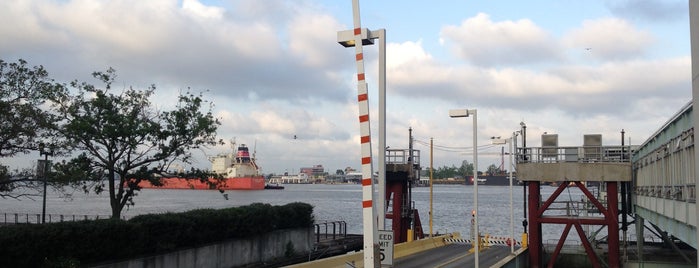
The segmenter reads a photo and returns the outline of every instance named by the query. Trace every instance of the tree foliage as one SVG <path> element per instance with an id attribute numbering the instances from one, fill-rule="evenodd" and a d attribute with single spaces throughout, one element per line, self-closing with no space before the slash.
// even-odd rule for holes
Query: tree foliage
<path id="1" fill-rule="evenodd" d="M 119 218 L 124 207 L 134 204 L 133 198 L 141 188 L 137 184 L 147 179 L 157 185 L 159 182 L 158 175 L 166 175 L 172 163 L 191 163 L 191 150 L 217 144 L 216 131 L 220 123 L 211 113 L 212 105 L 203 99 L 201 94 L 195 95 L 189 92 L 180 94 L 173 110 L 159 111 L 150 101 L 156 89 L 154 85 L 144 90 L 130 88 L 119 91 L 112 88 L 117 72 L 111 68 L 105 72 L 96 72 L 92 75 L 104 84 L 103 88 L 84 82 L 73 81 L 71 85 L 73 91 L 56 97 L 54 109 L 63 118 L 57 129 L 66 140 L 67 146 L 80 154 L 71 160 L 56 164 L 55 168 L 61 181 L 82 186 L 83 190 L 97 192 L 108 191 L 113 218 Z M 206 178 L 207 172 L 194 172 L 200 178 Z"/>
<path id="2" fill-rule="evenodd" d="M 52 122 L 55 118 L 46 110 L 41 107 L 51 95 L 59 91 L 62 86 L 49 78 L 48 73 L 42 66 L 28 67 L 26 61 L 20 60 L 16 63 L 10 63 L 0 60 L 0 157 L 9 157 L 21 153 L 27 153 L 37 148 L 42 138 L 46 137 Z"/>
<path id="3" fill-rule="evenodd" d="M 451 167 L 447 166 L 436 168 L 433 172 L 433 176 L 438 179 L 457 178 L 464 178 L 467 176 L 472 176 L 474 168 L 472 163 L 468 163 L 468 161 L 464 160 L 461 166 L 457 167 L 453 164 Z"/>
<path id="4" fill-rule="evenodd" d="M 47 101 L 63 90 L 63 86 L 50 78 L 47 71 L 41 66 L 29 67 L 26 61 L 20 59 L 16 62 L 10 63 L 0 60 L 0 159 L 28 153 L 37 150 L 39 143 L 54 136 L 52 132 L 52 125 L 58 118 L 48 110 Z M 12 171 L 6 166 L 0 164 L 0 196 L 7 197 L 19 197 L 9 192 L 19 187 L 24 186 L 36 180 L 26 170 L 20 171 Z"/>
<path id="5" fill-rule="evenodd" d="M 500 167 L 495 165 L 496 164 L 491 164 L 488 168 L 486 172 L 491 175 L 495 175 L 504 173 L 504 172 Z"/>

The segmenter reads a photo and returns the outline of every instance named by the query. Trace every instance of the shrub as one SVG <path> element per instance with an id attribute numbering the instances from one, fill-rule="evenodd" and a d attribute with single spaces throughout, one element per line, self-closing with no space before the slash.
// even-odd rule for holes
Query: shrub
<path id="1" fill-rule="evenodd" d="M 222 209 L 199 209 L 181 213 L 172 213 L 141 215 L 126 221 L 115 219 L 54 223 L 37 225 L 19 224 L 0 227 L 0 245 L 4 246 L 0 253 L 0 258 L 7 267 L 78 267 L 87 264 L 154 254 L 231 239 L 250 237 L 281 229 L 309 227 L 313 224 L 312 206 L 304 203 L 292 203 L 281 206 L 272 206 L 268 204 L 257 203 L 247 206 Z M 287 253 L 295 251 L 287 245 Z"/>

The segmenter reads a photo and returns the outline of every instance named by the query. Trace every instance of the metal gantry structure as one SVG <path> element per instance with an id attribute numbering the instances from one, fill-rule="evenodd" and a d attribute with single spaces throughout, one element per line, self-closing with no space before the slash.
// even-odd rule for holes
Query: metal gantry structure
<path id="1" fill-rule="evenodd" d="M 609 267 L 620 267 L 618 209 L 618 187 L 631 181 L 631 165 L 628 146 L 602 146 L 601 135 L 585 135 L 583 146 L 569 147 L 560 147 L 557 143 L 557 136 L 542 135 L 542 147 L 518 148 L 517 173 L 518 179 L 526 183 L 528 191 L 528 208 L 529 267 L 544 267 L 543 244 L 542 236 L 543 224 L 565 224 L 564 230 L 545 267 L 553 267 L 562 249 L 571 228 L 575 228 L 580 238 L 591 265 L 599 268 L 604 264 Z M 601 216 L 561 215 L 547 212 L 552 209 L 552 205 L 564 190 L 570 187 L 578 187 Z M 607 228 L 607 240 L 608 249 L 606 263 L 598 256 L 583 230 L 583 225 L 600 225 Z M 541 200 L 540 187 L 545 184 L 558 183 L 558 188 L 545 200 Z M 606 196 L 601 198 L 591 193 L 587 186 L 591 182 L 605 188 L 607 192 Z M 622 198 L 626 197 L 622 192 Z"/>
<path id="2" fill-rule="evenodd" d="M 420 166 L 420 150 L 413 150 L 412 141 L 412 129 L 409 129 L 409 149 L 388 149 L 386 156 L 386 197 L 388 210 L 383 213 L 386 219 L 390 219 L 394 237 L 394 243 L 401 243 L 424 238 L 424 233 L 422 228 L 418 210 L 413 207 L 412 196 L 412 189 L 419 179 L 421 167 Z"/>

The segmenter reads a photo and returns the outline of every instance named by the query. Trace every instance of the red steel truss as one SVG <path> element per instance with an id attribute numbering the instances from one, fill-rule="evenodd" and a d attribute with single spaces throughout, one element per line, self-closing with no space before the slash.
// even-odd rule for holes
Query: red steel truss
<path id="1" fill-rule="evenodd" d="M 586 237 L 583 231 L 582 225 L 603 225 L 607 227 L 608 233 L 607 239 L 608 247 L 608 267 L 620 267 L 619 250 L 618 201 L 617 182 L 605 182 L 607 190 L 607 207 L 594 197 L 584 184 L 579 181 L 571 182 L 581 190 L 590 201 L 599 211 L 604 217 L 588 217 L 557 215 L 544 215 L 550 206 L 567 187 L 572 186 L 567 183 L 561 183 L 556 190 L 545 202 L 541 203 L 540 192 L 540 181 L 528 181 L 529 195 L 528 194 L 529 230 L 529 242 L 530 266 L 535 268 L 542 267 L 543 255 L 542 224 L 565 224 L 565 228 L 549 261 L 546 267 L 553 267 L 557 257 L 561 250 L 571 228 L 574 227 L 579 235 L 585 249 L 587 255 L 593 267 L 601 267 L 600 261 L 593 250 L 592 246 Z"/>

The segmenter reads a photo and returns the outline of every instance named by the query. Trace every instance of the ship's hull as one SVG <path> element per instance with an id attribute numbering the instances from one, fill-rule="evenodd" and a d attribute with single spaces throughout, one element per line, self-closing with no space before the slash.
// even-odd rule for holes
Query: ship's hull
<path id="1" fill-rule="evenodd" d="M 480 176 L 479 174 L 479 185 L 483 185 L 504 186 L 509 186 L 510 184 L 510 180 L 508 175 L 488 175 Z M 471 176 L 470 175 L 467 181 L 467 185 L 473 185 L 473 177 Z M 519 185 L 519 182 L 515 176 L 513 179 L 513 185 Z"/>
<path id="2" fill-rule="evenodd" d="M 148 181 L 141 181 L 138 185 L 142 188 L 165 189 L 183 189 L 206 190 L 263 190 L 265 187 L 265 180 L 263 176 L 250 176 L 252 177 L 247 177 L 225 178 L 220 184 L 212 185 L 197 179 L 169 178 L 162 178 L 161 180 L 163 184 L 162 186 L 157 186 L 153 185 Z"/>

